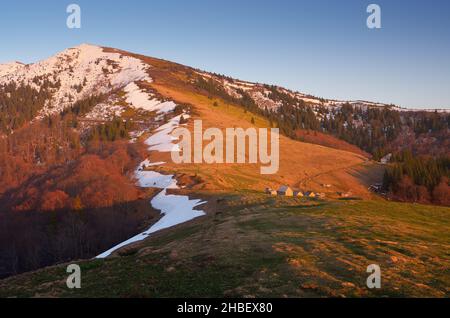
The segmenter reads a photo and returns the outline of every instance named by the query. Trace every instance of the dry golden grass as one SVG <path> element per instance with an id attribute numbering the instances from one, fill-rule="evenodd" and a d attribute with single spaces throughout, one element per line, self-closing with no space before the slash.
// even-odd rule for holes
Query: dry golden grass
<path id="1" fill-rule="evenodd" d="M 147 240 L 125 248 L 108 260 L 90 260 L 77 262 L 82 268 L 82 288 L 71 290 L 66 287 L 66 264 L 52 267 L 0 281 L 0 297 L 225 297 L 446 297 L 449 293 L 449 227 L 448 208 L 386 202 L 356 201 L 326 203 L 284 198 L 271 198 L 261 194 L 248 193 L 240 195 L 221 195 L 215 209 L 217 213 L 154 234 Z M 378 264 L 382 270 L 382 288 L 371 290 L 366 287 L 368 264 Z"/>
<path id="2" fill-rule="evenodd" d="M 189 173 L 200 176 L 204 180 L 203 189 L 208 190 L 234 190 L 238 191 L 247 190 L 261 191 L 268 186 L 276 188 L 283 183 L 296 188 L 321 192 L 328 192 L 328 196 L 333 196 L 339 191 L 351 191 L 355 195 L 363 197 L 371 197 L 365 184 L 361 182 L 361 177 L 354 173 L 357 170 L 367 169 L 371 167 L 366 158 L 357 154 L 293 140 L 284 136 L 280 136 L 280 168 L 278 173 L 274 175 L 260 175 L 260 165 L 243 164 L 223 165 L 193 164 L 183 165 L 169 164 L 164 168 L 176 173 Z M 156 76 L 156 81 L 150 85 L 158 93 L 179 103 L 192 105 L 194 115 L 187 128 L 193 130 L 193 120 L 199 119 L 203 120 L 203 128 L 216 127 L 223 131 L 227 128 L 240 127 L 246 129 L 253 126 L 260 127 L 269 127 L 269 123 L 263 118 L 249 112 L 245 113 L 243 109 L 219 99 L 211 99 L 179 83 L 182 81 L 159 80 Z M 155 160 L 161 160 L 171 163 L 169 154 L 155 154 Z M 323 183 L 334 185 L 329 190 L 322 187 Z M 250 123 L 253 117 L 256 124 Z M 215 101 L 220 106 L 213 106 Z"/>

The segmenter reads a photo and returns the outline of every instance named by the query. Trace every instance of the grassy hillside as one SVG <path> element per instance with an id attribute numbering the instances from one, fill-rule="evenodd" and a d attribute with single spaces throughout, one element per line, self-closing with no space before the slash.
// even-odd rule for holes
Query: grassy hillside
<path id="1" fill-rule="evenodd" d="M 414 296 L 445 297 L 449 295 L 450 277 L 448 270 L 450 266 L 449 244 L 450 240 L 450 209 L 416 205 L 382 202 L 344 201 L 335 202 L 303 201 L 296 199 L 277 199 L 253 193 L 239 195 L 227 195 L 210 199 L 208 216 L 160 233 L 140 244 L 126 248 L 110 259 L 80 262 L 82 269 L 82 289 L 73 291 L 65 288 L 65 266 L 59 266 L 0 281 L 0 297 L 60 296 L 65 297 L 197 297 L 223 296 L 264 297 L 304 297 L 327 296 L 337 297 Z M 379 291 L 366 289 L 366 267 L 371 264 L 379 264 L 382 271 L 382 287 Z"/>
<path id="2" fill-rule="evenodd" d="M 293 187 L 301 187 L 308 190 L 327 192 L 329 196 L 335 195 L 337 191 L 344 192 L 351 191 L 356 195 L 367 198 L 373 197 L 367 190 L 367 185 L 372 182 L 381 180 L 382 172 L 364 156 L 350 152 L 292 140 L 284 136 L 280 136 L 280 171 L 274 175 L 260 175 L 259 165 L 203 165 L 166 165 L 165 169 L 171 172 L 196 175 L 202 179 L 202 189 L 218 191 L 246 190 L 250 189 L 262 191 L 267 186 L 276 188 L 282 184 L 287 184 Z M 216 127 L 223 131 L 227 128 L 234 127 L 240 127 L 245 129 L 251 127 L 270 127 L 268 120 L 246 111 L 240 107 L 226 102 L 218 98 L 210 98 L 202 93 L 197 91 L 184 79 L 182 74 L 170 72 L 165 73 L 159 70 L 151 74 L 155 80 L 150 87 L 165 97 L 174 100 L 178 103 L 191 105 L 193 112 L 193 119 L 201 119 L 203 123 L 203 128 Z M 374 175 L 372 179 L 363 181 L 357 171 L 372 171 L 377 170 L 376 174 L 364 173 L 366 180 L 368 175 Z M 154 160 L 170 162 L 168 155 L 155 155 Z M 329 189 L 324 189 L 321 185 L 326 174 L 326 182 L 334 186 Z M 193 129 L 192 120 L 188 128 Z"/>

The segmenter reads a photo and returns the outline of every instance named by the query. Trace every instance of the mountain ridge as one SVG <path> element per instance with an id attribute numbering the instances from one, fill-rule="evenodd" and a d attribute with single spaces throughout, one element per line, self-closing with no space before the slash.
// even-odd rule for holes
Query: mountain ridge
<path id="1" fill-rule="evenodd" d="M 285 91 L 295 95 L 306 102 L 313 104 L 325 106 L 339 106 L 346 103 L 361 107 L 391 107 L 399 111 L 430 112 L 438 111 L 448 113 L 450 109 L 436 108 L 421 109 L 415 108 L 409 108 L 401 107 L 390 104 L 375 102 L 364 100 L 343 100 L 320 98 L 304 93 L 287 89 L 280 86 L 275 86 Z M 99 46 L 94 44 L 83 43 L 77 46 L 66 49 L 50 57 L 34 63 L 26 64 L 17 61 L 8 63 L 0 64 L 0 77 L 7 76 L 14 72 L 19 70 L 24 67 L 32 68 L 37 65 L 41 65 L 55 58 L 62 57 L 74 50 L 84 53 L 92 53 L 91 59 L 102 56 L 98 52 L 94 52 L 94 49 L 109 49 L 113 51 L 117 51 L 124 55 L 136 55 L 136 54 L 122 50 Z M 233 78 L 232 80 L 244 85 L 245 86 L 266 85 L 249 81 L 245 81 Z M 215 75 L 214 73 L 206 71 L 197 70 L 199 73 L 209 77 Z M 174 63 L 186 67 L 190 67 L 178 63 Z M 225 85 L 232 86 L 229 82 Z M 6 79 L 6 81 L 14 79 Z M 107 57 L 105 54 L 104 58 Z"/>
<path id="2" fill-rule="evenodd" d="M 324 99 L 276 86 L 243 81 L 222 75 L 207 72 L 172 62 L 115 49 L 88 44 L 83 44 L 76 47 L 67 49 L 49 58 L 36 63 L 5 68 L 0 79 L 0 86 L 12 83 L 18 85 L 28 85 L 32 91 L 28 94 L 40 95 L 46 101 L 41 105 L 34 105 L 31 112 L 25 110 L 26 118 L 3 118 L 3 131 L 10 132 L 27 121 L 42 118 L 64 112 L 78 103 L 95 96 L 104 96 L 108 102 L 100 104 L 86 117 L 90 120 L 101 120 L 110 119 L 123 113 L 123 102 L 118 95 L 129 94 L 131 88 L 136 96 L 144 85 L 148 88 L 152 80 L 150 68 L 154 74 L 166 76 L 169 71 L 179 75 L 172 76 L 170 80 L 179 81 L 181 76 L 191 85 L 211 95 L 218 94 L 221 98 L 238 104 L 250 111 L 262 114 L 281 128 L 283 133 L 294 138 L 305 135 L 301 130 L 328 134 L 356 146 L 379 159 L 392 152 L 399 152 L 405 147 L 412 148 L 419 153 L 423 147 L 422 143 L 432 143 L 433 155 L 439 155 L 444 149 L 438 145 L 443 142 L 443 136 L 449 134 L 448 125 L 450 114 L 447 110 L 440 112 L 436 110 L 430 111 L 404 109 L 391 105 L 361 101 L 343 101 Z M 414 132 L 421 141 L 421 147 L 416 147 L 409 136 Z M 164 102 L 163 100 L 157 101 L 156 91 L 140 94 L 145 99 L 145 94 L 153 95 L 154 103 Z M 426 133 L 438 129 L 437 133 Z M 406 139 L 408 144 L 400 146 Z M 126 87 L 132 84 L 138 87 Z M 440 122 L 436 127 L 435 122 Z"/>

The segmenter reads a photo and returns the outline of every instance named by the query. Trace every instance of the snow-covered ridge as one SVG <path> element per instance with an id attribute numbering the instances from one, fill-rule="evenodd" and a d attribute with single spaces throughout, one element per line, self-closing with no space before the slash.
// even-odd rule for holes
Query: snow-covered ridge
<path id="1" fill-rule="evenodd" d="M 391 109 L 396 110 L 402 112 L 434 112 L 446 114 L 444 113 L 450 113 L 450 108 L 448 109 L 434 109 L 430 108 L 426 109 L 411 109 L 398 107 L 394 107 Z"/>
<path id="2" fill-rule="evenodd" d="M 48 59 L 30 65 L 10 64 L 0 66 L 0 85 L 12 82 L 28 84 L 40 91 L 43 81 L 48 81 L 52 86 L 52 99 L 41 112 L 40 116 L 57 113 L 70 106 L 75 102 L 91 95 L 106 94 L 116 89 L 120 89 L 133 82 L 140 81 L 152 81 L 147 73 L 148 65 L 136 58 L 115 53 L 105 52 L 102 47 L 84 44 L 77 47 L 68 49 Z"/>
<path id="3" fill-rule="evenodd" d="M 278 108 L 282 106 L 282 103 L 272 100 L 269 96 L 270 92 L 265 84 L 254 83 L 233 79 L 206 72 L 196 71 L 197 74 L 208 80 L 213 80 L 220 84 L 223 88 L 230 96 L 238 98 L 242 97 L 238 91 L 243 91 L 249 94 L 258 106 L 262 109 L 276 110 Z M 358 100 L 346 100 L 324 99 L 316 97 L 300 92 L 296 92 L 280 87 L 275 87 L 279 92 L 286 94 L 298 101 L 302 101 L 308 105 L 315 107 L 322 107 L 330 109 L 339 108 L 348 103 L 353 106 L 363 109 L 372 108 L 388 108 L 402 112 L 431 112 L 450 113 L 450 109 L 417 109 L 405 108 L 383 103 Z"/>
<path id="4" fill-rule="evenodd" d="M 114 52 L 107 52 L 101 47 L 87 44 L 83 44 L 77 47 L 68 49 L 45 60 L 32 64 L 26 65 L 19 62 L 0 64 L 0 85 L 13 81 L 17 83 L 26 83 L 39 90 L 46 83 L 52 94 L 52 98 L 40 113 L 39 118 L 60 112 L 74 103 L 91 95 L 107 94 L 115 90 L 124 89 L 126 93 L 126 101 L 130 106 L 150 111 L 157 109 L 162 113 L 170 111 L 175 107 L 174 103 L 161 101 L 150 93 L 140 89 L 137 82 L 142 81 L 153 81 L 146 72 L 150 66 L 139 59 L 128 55 Z M 277 110 L 282 104 L 278 101 L 271 100 L 269 88 L 262 84 L 239 80 L 197 70 L 198 75 L 217 81 L 230 96 L 241 98 L 241 92 L 248 94 L 261 109 Z M 408 109 L 375 102 L 361 101 L 348 101 L 319 98 L 299 92 L 294 92 L 277 86 L 277 90 L 309 105 L 331 109 L 338 108 L 347 103 L 361 108 L 386 107 L 402 112 L 415 111 L 423 111 L 434 112 L 436 109 Z M 106 111 L 108 106 L 106 104 L 96 109 L 96 114 L 104 118 L 109 116 L 102 116 L 102 111 Z M 450 113 L 450 109 L 439 109 L 438 112 L 445 113 Z M 119 109 L 115 109 L 112 113 L 118 113 Z"/>
<path id="5" fill-rule="evenodd" d="M 0 77 L 6 76 L 6 75 L 15 73 L 16 72 L 26 66 L 25 65 L 25 64 L 16 61 L 10 63 L 0 64 Z"/>

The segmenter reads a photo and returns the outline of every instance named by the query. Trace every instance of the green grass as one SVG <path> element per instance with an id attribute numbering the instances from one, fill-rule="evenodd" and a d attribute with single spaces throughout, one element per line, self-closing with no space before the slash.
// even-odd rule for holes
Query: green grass
<path id="1" fill-rule="evenodd" d="M 225 195 L 218 208 L 218 213 L 158 234 L 138 246 L 123 250 L 118 257 L 106 260 L 85 261 L 80 263 L 82 268 L 82 289 L 72 291 L 65 288 L 65 266 L 54 267 L 0 281 L 0 297 L 16 296 L 20 297 L 47 296 L 70 297 L 315 297 L 420 297 L 448 297 L 450 282 L 450 233 L 449 208 L 387 202 L 363 201 L 345 201 L 327 202 L 271 197 L 254 193 L 235 195 Z M 371 264 L 379 264 L 382 271 L 382 289 L 373 291 L 366 288 L 366 267 Z"/>

